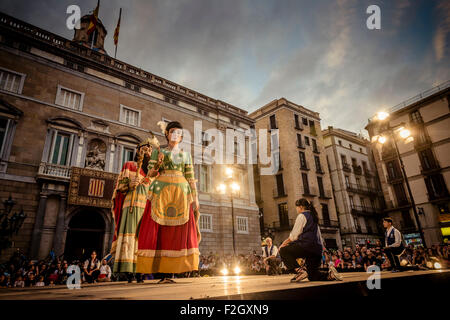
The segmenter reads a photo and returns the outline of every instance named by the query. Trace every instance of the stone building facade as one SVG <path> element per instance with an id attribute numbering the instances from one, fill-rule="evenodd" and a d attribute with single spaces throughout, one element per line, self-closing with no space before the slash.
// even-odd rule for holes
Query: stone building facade
<path id="1" fill-rule="evenodd" d="M 296 218 L 295 200 L 304 197 L 313 203 L 319 215 L 321 232 L 328 248 L 342 248 L 337 214 L 333 198 L 331 181 L 326 160 L 326 156 L 320 124 L 320 114 L 282 98 L 273 101 L 253 112 L 249 116 L 255 120 L 255 129 L 268 129 L 268 140 L 271 141 L 274 132 L 278 128 L 279 154 L 272 154 L 274 160 L 279 162 L 279 170 L 272 175 L 259 175 L 261 198 L 261 205 L 265 228 L 264 233 L 275 238 L 274 242 L 278 244 L 288 237 Z"/>
<path id="2" fill-rule="evenodd" d="M 23 209 L 28 216 L 18 235 L 13 236 L 13 247 L 3 252 L 0 260 L 5 260 L 18 248 L 33 258 L 45 258 L 53 247 L 58 255 L 64 254 L 78 257 L 93 249 L 103 254 L 108 252 L 112 239 L 114 225 L 109 206 L 104 204 L 110 199 L 97 199 L 94 194 L 79 198 L 76 190 L 87 190 L 91 185 L 87 186 L 82 177 L 90 175 L 103 183 L 105 195 L 111 191 L 108 182 L 116 177 L 124 162 L 132 159 L 138 142 L 153 133 L 164 146 L 165 140 L 156 122 L 178 120 L 192 135 L 192 147 L 206 148 L 209 142 L 203 138 L 207 129 L 234 129 L 241 132 L 250 128 L 254 122 L 245 111 L 222 101 L 204 95 L 113 58 L 82 43 L 83 36 L 79 34 L 74 42 L 4 14 L 0 15 L 0 202 L 11 196 L 17 203 L 15 210 Z M 216 193 L 215 186 L 224 179 L 224 165 L 195 164 L 201 210 L 200 224 L 203 236 L 200 246 L 201 253 L 232 253 L 232 226 L 230 197 Z M 258 208 L 255 202 L 253 166 L 245 164 L 233 165 L 241 187 L 240 194 L 234 197 L 234 206 L 237 253 L 247 253 L 260 248 L 260 232 Z M 102 48 L 106 30 L 99 24 L 99 40 Z M 201 121 L 202 128 L 200 134 L 194 134 L 194 121 Z M 75 180 L 79 185 L 72 192 Z"/>
<path id="3" fill-rule="evenodd" d="M 420 236 L 411 200 L 414 200 L 418 217 L 427 246 L 448 241 L 450 234 L 449 194 L 450 180 L 450 81 L 422 93 L 391 109 L 389 117 L 382 121 L 374 117 L 370 120 L 366 127 L 371 138 L 373 152 L 387 207 L 384 213 L 394 218 L 394 223 L 402 232 L 407 243 L 420 243 Z M 401 139 L 396 128 L 392 134 L 387 133 L 386 129 L 388 125 L 392 128 L 404 127 L 410 131 L 413 139 Z M 398 152 L 403 162 L 413 199 L 408 194 L 408 187 L 402 173 L 401 166 L 393 139 L 397 140 Z M 378 136 L 383 136 L 387 139 L 383 145 L 376 141 Z"/>
<path id="4" fill-rule="evenodd" d="M 373 243 L 378 239 L 383 239 L 382 214 L 384 206 L 384 200 L 371 150 L 369 141 L 355 133 L 333 127 L 329 127 L 322 131 L 326 155 L 333 189 L 334 199 L 340 224 L 340 231 L 343 245 L 353 247 L 357 244 Z"/>

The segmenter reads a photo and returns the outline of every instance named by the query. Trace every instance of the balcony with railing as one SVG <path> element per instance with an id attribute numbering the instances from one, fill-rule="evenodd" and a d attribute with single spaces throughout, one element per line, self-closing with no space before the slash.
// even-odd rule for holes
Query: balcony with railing
<path id="1" fill-rule="evenodd" d="M 346 183 L 347 192 L 348 191 L 355 193 L 361 194 L 369 196 L 376 196 L 381 193 L 381 190 L 376 189 L 367 187 L 364 187 L 360 185 L 351 183 Z"/>
<path id="2" fill-rule="evenodd" d="M 49 163 L 41 162 L 38 172 L 38 176 L 44 177 L 61 179 L 66 180 L 70 180 L 71 172 L 71 167 L 53 164 Z"/>
<path id="3" fill-rule="evenodd" d="M 381 210 L 379 209 L 374 208 L 365 206 L 353 205 L 351 206 L 352 214 L 360 216 L 371 216 L 378 213 L 381 213 Z"/>
<path id="4" fill-rule="evenodd" d="M 319 225 L 322 227 L 338 228 L 339 226 L 339 222 L 337 220 L 323 219 L 319 219 Z"/>
<path id="5" fill-rule="evenodd" d="M 374 176 L 373 172 L 368 169 L 363 169 L 364 175 L 369 178 L 373 177 Z"/>
<path id="6" fill-rule="evenodd" d="M 387 200 L 386 203 L 386 210 L 393 210 L 401 208 L 401 209 L 406 208 L 410 206 L 410 203 L 408 199 L 403 199 L 395 203 L 393 200 Z"/>
<path id="7" fill-rule="evenodd" d="M 347 172 L 351 172 L 351 168 L 349 164 L 347 163 L 343 163 L 342 166 L 342 170 Z"/>
<path id="8" fill-rule="evenodd" d="M 355 175 L 362 175 L 362 167 L 359 165 L 353 165 L 352 168 L 353 166 L 353 171 Z"/>
<path id="9" fill-rule="evenodd" d="M 392 146 L 391 148 L 383 146 L 381 154 L 382 160 L 385 161 L 391 160 L 397 157 L 396 151 Z"/>
<path id="10" fill-rule="evenodd" d="M 287 220 L 279 221 L 274 221 L 271 226 L 273 228 L 278 231 L 282 231 L 291 230 L 295 223 L 295 219 L 285 219 Z"/>
<path id="11" fill-rule="evenodd" d="M 403 176 L 399 172 L 393 175 L 389 175 L 391 174 L 386 175 L 386 181 L 389 183 L 394 183 L 403 181 Z"/>
<path id="12" fill-rule="evenodd" d="M 437 160 L 434 160 L 433 163 L 430 164 L 426 166 L 419 165 L 420 171 L 422 175 L 428 175 L 436 173 L 440 171 L 441 169 L 441 168 Z"/>

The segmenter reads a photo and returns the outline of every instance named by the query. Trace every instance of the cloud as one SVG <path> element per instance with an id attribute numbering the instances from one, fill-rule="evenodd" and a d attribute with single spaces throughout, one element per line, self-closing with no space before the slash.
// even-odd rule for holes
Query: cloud
<path id="1" fill-rule="evenodd" d="M 119 7 L 123 8 L 118 51 L 118 59 L 212 97 L 251 111 L 277 98 L 283 97 L 320 113 L 323 127 L 330 125 L 358 132 L 379 108 L 390 107 L 402 101 L 450 78 L 449 51 L 450 5 L 447 1 L 433 2 L 425 0 L 377 1 L 381 9 L 382 30 L 370 30 L 366 29 L 366 8 L 374 2 L 370 0 L 308 1 L 284 0 L 177 0 L 127 1 L 111 0 L 101 2 L 100 16 L 108 32 L 104 47 L 111 55 L 114 51 L 112 36 L 117 22 Z M 65 28 L 66 6 L 75 3 L 81 6 L 83 15 L 93 9 L 98 1 L 93 0 L 73 1 L 54 0 L 50 1 L 3 0 L 0 4 L 1 11 L 70 39 L 74 33 Z"/>
<path id="2" fill-rule="evenodd" d="M 450 3 L 447 1 L 440 1 L 436 8 L 437 14 L 440 17 L 436 32 L 433 39 L 433 43 L 435 52 L 436 60 L 438 61 L 442 60 L 446 56 L 448 56 L 449 45 L 448 41 L 448 37 L 450 33 Z"/>

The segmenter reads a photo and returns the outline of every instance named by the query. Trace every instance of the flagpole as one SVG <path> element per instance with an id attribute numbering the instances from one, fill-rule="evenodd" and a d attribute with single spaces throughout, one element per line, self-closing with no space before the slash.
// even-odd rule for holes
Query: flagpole
<path id="1" fill-rule="evenodd" d="M 95 34 L 95 32 L 98 30 L 95 29 L 92 35 L 91 50 L 93 49 Z"/>
<path id="2" fill-rule="evenodd" d="M 117 42 L 115 46 L 115 52 L 114 59 L 116 59 L 117 50 L 118 44 L 118 40 L 117 38 Z M 118 25 L 120 29 L 121 14 L 122 10 L 122 9 L 123 8 L 120 8 L 119 17 L 119 25 Z M 116 28 L 117 30 L 117 25 Z"/>

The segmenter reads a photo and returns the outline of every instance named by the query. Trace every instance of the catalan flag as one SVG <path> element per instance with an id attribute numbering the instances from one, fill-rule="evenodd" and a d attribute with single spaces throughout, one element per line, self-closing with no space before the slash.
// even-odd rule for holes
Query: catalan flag
<path id="1" fill-rule="evenodd" d="M 98 2 L 97 6 L 94 10 L 93 14 L 91 15 L 90 22 L 88 27 L 87 34 L 90 35 L 96 28 L 96 26 L 98 22 L 98 14 L 99 10 L 100 0 L 98 0 Z"/>
<path id="2" fill-rule="evenodd" d="M 114 34 L 114 43 L 117 47 L 118 41 L 120 28 L 121 16 L 122 8 L 120 8 L 119 18 L 118 21 Z"/>
<path id="3" fill-rule="evenodd" d="M 105 183 L 105 181 L 104 180 L 96 179 L 91 178 L 89 182 L 89 188 L 88 195 L 94 197 L 98 197 L 102 198 L 104 193 Z"/>

